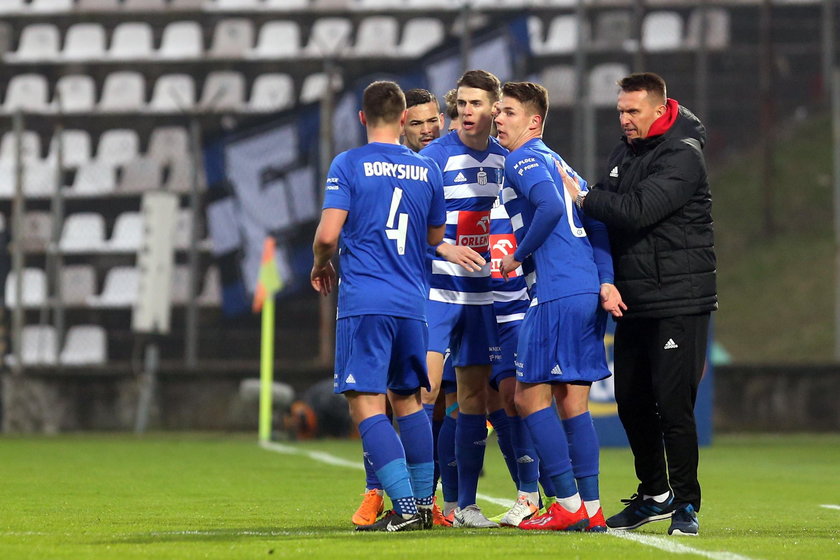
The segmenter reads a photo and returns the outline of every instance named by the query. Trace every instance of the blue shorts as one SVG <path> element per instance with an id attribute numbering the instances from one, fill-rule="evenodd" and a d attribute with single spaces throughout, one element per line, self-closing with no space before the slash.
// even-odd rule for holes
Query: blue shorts
<path id="1" fill-rule="evenodd" d="M 455 370 L 452 364 L 451 353 L 449 349 L 447 349 L 444 354 L 444 362 L 441 386 L 441 388 L 445 394 L 457 393 L 457 383 Z"/>
<path id="2" fill-rule="evenodd" d="M 522 320 L 517 320 L 497 324 L 499 344 L 495 353 L 499 357 L 493 362 L 491 376 L 489 381 L 492 388 L 498 391 L 501 381 L 510 377 L 514 377 L 516 373 L 515 360 L 517 353 L 517 348 Z"/>
<path id="3" fill-rule="evenodd" d="M 606 313 L 600 307 L 598 294 L 582 294 L 545 302 L 529 308 L 522 323 L 517 354 L 516 372 L 517 380 L 526 383 L 546 383 L 595 382 L 611 375 L 607 365 L 604 341 L 606 326 Z"/>
<path id="4" fill-rule="evenodd" d="M 336 327 L 336 344 L 334 382 L 334 393 L 350 391 L 385 394 L 388 389 L 404 394 L 410 394 L 422 387 L 429 389 L 426 361 L 426 349 L 428 337 L 427 325 L 420 320 L 381 315 L 361 315 L 337 319 Z"/>
<path id="5" fill-rule="evenodd" d="M 455 367 L 492 364 L 490 347 L 497 346 L 496 321 L 493 305 L 465 305 L 432 301 L 427 301 L 427 313 L 429 329 L 429 343 L 428 350 L 443 353 L 448 347 L 452 354 L 450 360 Z"/>

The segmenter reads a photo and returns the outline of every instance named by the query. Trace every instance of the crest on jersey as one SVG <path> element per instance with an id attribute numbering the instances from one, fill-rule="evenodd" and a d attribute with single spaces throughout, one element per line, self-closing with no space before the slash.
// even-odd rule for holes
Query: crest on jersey
<path id="1" fill-rule="evenodd" d="M 464 211 L 459 211 L 458 218 L 456 244 L 469 247 L 480 253 L 486 253 L 489 249 L 489 241 L 490 211 Z"/>
<path id="2" fill-rule="evenodd" d="M 476 180 L 477 184 L 482 185 L 486 185 L 488 182 L 488 176 L 486 172 L 482 169 L 477 173 Z"/>

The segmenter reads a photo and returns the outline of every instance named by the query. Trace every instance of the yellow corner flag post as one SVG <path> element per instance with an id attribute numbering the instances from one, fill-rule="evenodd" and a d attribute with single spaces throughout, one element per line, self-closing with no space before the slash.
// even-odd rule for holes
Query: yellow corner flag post
<path id="1" fill-rule="evenodd" d="M 252 307 L 254 312 L 262 312 L 261 345 L 260 380 L 259 431 L 259 442 L 264 443 L 269 442 L 271 438 L 272 416 L 272 398 L 274 347 L 275 308 L 275 295 L 284 285 L 278 273 L 275 256 L 276 252 L 276 243 L 274 237 L 267 237 L 264 244 L 259 274 Z"/>

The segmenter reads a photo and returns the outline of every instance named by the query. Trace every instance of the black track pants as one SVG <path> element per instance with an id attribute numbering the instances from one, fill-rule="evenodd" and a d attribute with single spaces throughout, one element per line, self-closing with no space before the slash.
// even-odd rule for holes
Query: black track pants
<path id="1" fill-rule="evenodd" d="M 656 319 L 623 319 L 618 322 L 615 333 L 615 393 L 619 415 L 627 435 L 634 456 L 640 494 L 657 495 L 672 489 L 678 504 L 692 504 L 699 512 L 702 492 L 697 478 L 698 460 L 698 446 L 694 410 L 698 386 L 704 370 L 710 313 L 697 315 L 678 316 Z"/>

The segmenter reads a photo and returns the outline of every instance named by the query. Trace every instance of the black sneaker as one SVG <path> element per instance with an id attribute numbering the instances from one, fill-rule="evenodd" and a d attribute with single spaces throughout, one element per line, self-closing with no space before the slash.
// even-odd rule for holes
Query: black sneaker
<path id="1" fill-rule="evenodd" d="M 673 514 L 670 526 L 668 530 L 668 535 L 689 536 L 697 536 L 699 532 L 699 524 L 695 510 L 691 504 L 687 504 L 676 509 Z"/>
<path id="2" fill-rule="evenodd" d="M 392 510 L 387 512 L 377 521 L 370 525 L 366 525 L 356 526 L 355 531 L 383 531 L 392 532 L 403 531 L 420 530 L 424 528 L 424 520 L 419 514 L 415 514 L 408 518 L 406 518 Z"/>
<path id="3" fill-rule="evenodd" d="M 417 509 L 422 521 L 422 528 L 428 530 L 433 528 L 433 509 L 431 506 L 427 507 L 417 505 Z"/>
<path id="4" fill-rule="evenodd" d="M 669 495 L 668 499 L 663 502 L 657 502 L 651 498 L 645 499 L 641 496 L 637 494 L 633 494 L 630 499 L 621 499 L 622 503 L 626 504 L 626 507 L 619 513 L 610 517 L 606 521 L 607 526 L 612 529 L 625 530 L 631 530 L 649 522 L 661 520 L 670 518 L 674 514 L 673 494 Z"/>

